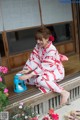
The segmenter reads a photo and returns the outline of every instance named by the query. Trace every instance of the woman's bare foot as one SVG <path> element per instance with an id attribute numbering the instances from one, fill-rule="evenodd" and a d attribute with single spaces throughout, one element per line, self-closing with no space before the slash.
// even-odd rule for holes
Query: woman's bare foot
<path id="1" fill-rule="evenodd" d="M 71 110 L 70 115 L 75 116 L 80 116 L 80 111 L 72 111 Z"/>
<path id="2" fill-rule="evenodd" d="M 61 95 L 61 101 L 60 105 L 66 104 L 68 99 L 70 95 L 70 93 L 68 91 L 64 90 L 62 90 Z"/>
<path id="3" fill-rule="evenodd" d="M 70 115 L 66 115 L 63 117 L 67 120 L 74 120 L 74 117 Z"/>

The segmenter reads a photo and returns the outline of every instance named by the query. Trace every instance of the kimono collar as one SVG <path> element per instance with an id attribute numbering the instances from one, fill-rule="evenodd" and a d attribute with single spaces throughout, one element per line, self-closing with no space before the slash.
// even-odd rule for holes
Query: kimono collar
<path id="1" fill-rule="evenodd" d="M 46 46 L 44 49 L 45 49 L 49 48 L 52 43 L 51 40 Z"/>
<path id="2" fill-rule="evenodd" d="M 46 48 L 40 48 L 37 44 L 38 49 L 41 49 L 45 51 L 46 50 L 51 46 L 52 42 L 50 40 L 49 43 L 44 47 Z"/>

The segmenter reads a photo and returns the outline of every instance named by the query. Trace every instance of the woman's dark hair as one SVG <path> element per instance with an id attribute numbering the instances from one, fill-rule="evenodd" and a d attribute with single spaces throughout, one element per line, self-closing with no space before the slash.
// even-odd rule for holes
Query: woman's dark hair
<path id="1" fill-rule="evenodd" d="M 35 39 L 37 40 L 38 39 L 42 40 L 42 38 L 46 38 L 45 39 L 49 38 L 49 37 L 51 34 L 50 30 L 44 26 L 43 26 L 39 28 L 35 34 Z"/>

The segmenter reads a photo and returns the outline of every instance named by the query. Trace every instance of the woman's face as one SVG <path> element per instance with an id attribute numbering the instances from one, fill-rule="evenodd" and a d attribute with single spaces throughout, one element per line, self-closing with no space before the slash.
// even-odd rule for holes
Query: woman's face
<path id="1" fill-rule="evenodd" d="M 48 39 L 42 38 L 43 39 L 39 39 L 38 38 L 37 43 L 41 48 L 45 48 L 48 43 Z"/>

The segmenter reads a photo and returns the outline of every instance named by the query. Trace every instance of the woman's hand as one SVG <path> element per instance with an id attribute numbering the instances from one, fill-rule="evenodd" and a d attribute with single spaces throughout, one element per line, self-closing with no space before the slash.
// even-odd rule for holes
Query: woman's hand
<path id="1" fill-rule="evenodd" d="M 31 74 L 26 74 L 25 76 L 25 74 L 19 77 L 20 80 L 24 80 L 29 79 L 34 76 L 37 75 L 33 72 L 29 73 Z"/>
<path id="2" fill-rule="evenodd" d="M 24 74 L 26 74 L 31 71 L 28 69 L 27 70 L 23 70 L 18 73 Z"/>
<path id="3" fill-rule="evenodd" d="M 33 76 L 30 74 L 26 74 L 28 75 L 23 75 L 18 78 L 21 80 L 26 80 L 31 78 Z"/>

